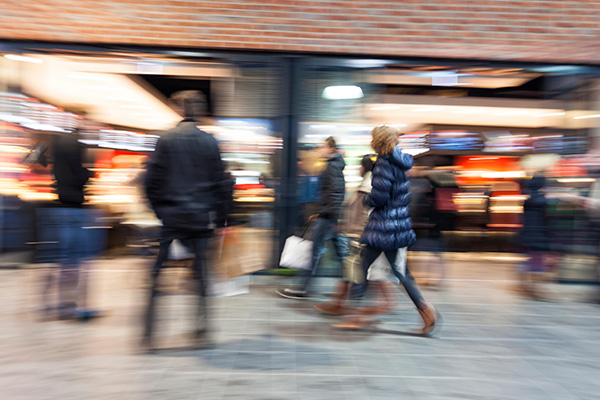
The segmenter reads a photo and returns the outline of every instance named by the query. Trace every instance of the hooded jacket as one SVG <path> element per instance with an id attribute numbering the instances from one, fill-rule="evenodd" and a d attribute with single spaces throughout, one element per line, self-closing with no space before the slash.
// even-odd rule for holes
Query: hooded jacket
<path id="1" fill-rule="evenodd" d="M 148 167 L 146 178 L 146 192 L 156 214 L 166 227 L 196 230 L 208 230 L 224 224 L 231 205 L 233 183 L 225 173 L 217 143 L 214 137 L 197 128 L 197 123 L 190 119 L 185 119 L 174 128 L 167 132 L 160 138 Z"/>
<path id="2" fill-rule="evenodd" d="M 336 152 L 331 158 L 327 160 L 327 165 L 320 178 L 321 186 L 321 201 L 319 211 L 319 217 L 327 219 L 335 220 L 339 219 L 341 207 L 345 196 L 345 181 L 343 171 L 345 167 L 345 163 L 341 154 Z"/>
<path id="3" fill-rule="evenodd" d="M 409 191 L 409 183 L 406 173 L 413 165 L 413 157 L 401 151 L 400 147 L 396 147 L 391 155 L 382 156 L 377 159 L 372 175 L 372 191 L 364 200 L 365 207 L 373 208 L 361 239 L 361 243 L 378 250 L 389 251 L 410 246 L 415 243 L 416 237 L 412 229 L 412 225 L 409 213 L 410 196 Z"/>

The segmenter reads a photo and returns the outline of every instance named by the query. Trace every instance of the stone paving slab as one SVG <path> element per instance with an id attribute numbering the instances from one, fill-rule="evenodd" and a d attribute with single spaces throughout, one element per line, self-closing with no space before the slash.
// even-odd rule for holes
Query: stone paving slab
<path id="1" fill-rule="evenodd" d="M 513 291 L 512 264 L 504 262 L 482 266 L 463 258 L 449 262 L 451 277 L 443 291 L 424 290 L 426 298 L 435 303 L 445 319 L 442 329 L 435 338 L 422 338 L 406 334 L 419 325 L 419 316 L 402 290 L 397 291 L 399 305 L 393 314 L 381 317 L 377 329 L 358 332 L 342 332 L 329 326 L 337 319 L 319 315 L 313 309 L 316 300 L 292 301 L 276 297 L 274 289 L 290 280 L 265 276 L 255 277 L 249 295 L 209 299 L 213 336 L 218 346 L 211 350 L 175 349 L 186 345 L 185 334 L 192 326 L 188 318 L 192 313 L 196 298 L 184 292 L 159 298 L 160 344 L 171 349 L 152 355 L 139 354 L 138 347 L 146 284 L 145 274 L 152 260 L 127 258 L 93 262 L 90 275 L 90 303 L 106 311 L 106 317 L 86 323 L 40 320 L 34 309 L 38 306 L 42 269 L 0 270 L 0 391 L 2 399 L 278 399 L 544 399 L 593 399 L 600 393 L 600 307 L 582 303 L 590 288 L 548 284 L 556 302 L 535 302 L 518 298 Z M 331 279 L 318 279 L 317 290 L 326 294 L 335 282 Z"/>

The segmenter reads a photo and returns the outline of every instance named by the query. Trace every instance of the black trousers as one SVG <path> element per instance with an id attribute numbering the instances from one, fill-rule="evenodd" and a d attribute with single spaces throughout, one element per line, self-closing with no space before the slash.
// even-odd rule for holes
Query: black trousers
<path id="1" fill-rule="evenodd" d="M 152 336 L 154 325 L 154 316 L 156 303 L 156 299 L 158 294 L 158 281 L 163 265 L 168 258 L 169 248 L 174 239 L 178 239 L 196 255 L 193 264 L 194 271 L 196 272 L 198 281 L 198 303 L 197 312 L 195 317 L 198 331 L 206 330 L 208 326 L 208 317 L 206 300 L 207 278 L 207 264 L 206 259 L 209 241 L 213 231 L 207 230 L 189 230 L 164 227 L 161 232 L 159 253 L 151 272 L 151 286 L 149 294 L 148 303 L 145 319 L 145 325 L 144 338 L 150 340 Z"/>

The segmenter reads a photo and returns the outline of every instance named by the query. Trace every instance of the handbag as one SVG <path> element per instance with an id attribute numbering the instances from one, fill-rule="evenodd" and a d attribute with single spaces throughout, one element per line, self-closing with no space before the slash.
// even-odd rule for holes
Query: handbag
<path id="1" fill-rule="evenodd" d="M 307 223 L 301 236 L 293 235 L 287 238 L 281 255 L 279 265 L 284 268 L 307 270 L 311 270 L 312 259 L 312 251 L 313 241 L 303 238 L 308 228 L 309 224 Z"/>

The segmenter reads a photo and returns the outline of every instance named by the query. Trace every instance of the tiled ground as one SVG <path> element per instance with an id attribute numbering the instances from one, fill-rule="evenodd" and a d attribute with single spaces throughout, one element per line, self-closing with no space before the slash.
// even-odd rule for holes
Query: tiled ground
<path id="1" fill-rule="evenodd" d="M 378 331 L 357 333 L 341 332 L 329 327 L 335 319 L 316 315 L 310 301 L 292 301 L 275 297 L 273 288 L 285 282 L 284 278 L 256 277 L 249 295 L 211 299 L 211 309 L 217 347 L 211 351 L 173 350 L 153 355 L 140 355 L 137 351 L 144 291 L 143 270 L 150 262 L 139 258 L 95 261 L 91 278 L 91 302 L 108 312 L 104 318 L 85 324 L 69 322 L 40 322 L 35 314 L 42 271 L 38 269 L 0 270 L 0 399 L 283 399 L 594 399 L 600 397 L 600 307 L 581 303 L 587 291 L 583 286 L 551 285 L 556 302 L 540 303 L 518 299 L 511 291 L 512 267 L 511 263 L 481 258 L 464 257 L 450 262 L 448 288 L 438 292 L 425 291 L 427 298 L 436 304 L 444 319 L 444 325 L 436 338 L 422 338 L 404 334 L 418 325 L 418 316 L 404 294 L 399 294 L 400 306 L 396 314 L 383 317 Z M 189 325 L 186 316 L 194 300 L 190 295 L 161 297 L 161 336 L 165 347 L 175 347 L 185 343 L 182 335 Z M 332 280 L 322 279 L 318 283 L 325 291 L 332 285 Z"/>

